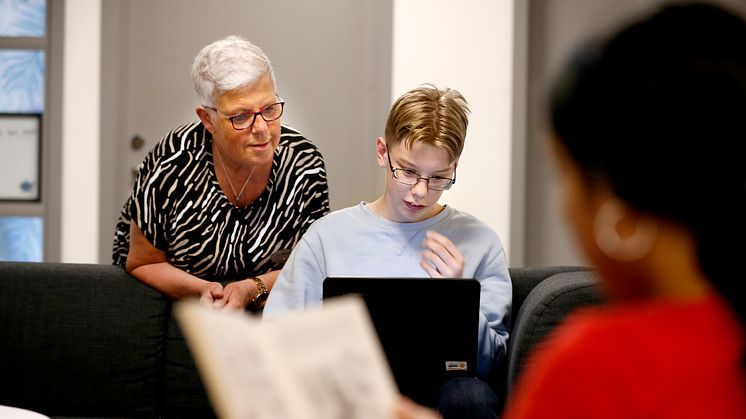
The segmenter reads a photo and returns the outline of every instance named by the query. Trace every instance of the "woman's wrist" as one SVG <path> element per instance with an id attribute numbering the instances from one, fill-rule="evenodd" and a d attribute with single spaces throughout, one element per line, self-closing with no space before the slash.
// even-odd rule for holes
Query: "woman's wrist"
<path id="1" fill-rule="evenodd" d="M 254 295 L 249 303 L 249 307 L 257 310 L 263 308 L 269 293 L 269 290 L 264 281 L 260 277 L 257 276 L 249 278 L 249 280 L 253 281 L 256 289 Z"/>

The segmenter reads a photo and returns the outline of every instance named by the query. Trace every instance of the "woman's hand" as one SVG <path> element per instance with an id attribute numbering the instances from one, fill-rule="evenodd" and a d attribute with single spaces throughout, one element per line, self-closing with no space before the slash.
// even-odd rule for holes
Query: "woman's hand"
<path id="1" fill-rule="evenodd" d="M 226 304 L 223 300 L 224 296 L 224 290 L 222 284 L 215 282 L 208 282 L 206 286 L 201 293 L 200 298 L 200 302 L 203 304 L 218 308 L 222 307 Z"/>
<path id="2" fill-rule="evenodd" d="M 434 231 L 427 231 L 426 238 L 423 242 L 423 251 L 420 265 L 428 274 L 431 278 L 459 278 L 463 276 L 464 263 L 464 259 L 462 254 L 456 246 L 446 237 Z"/>
<path id="3" fill-rule="evenodd" d="M 224 294 L 221 301 L 224 309 L 233 310 L 244 310 L 249 303 L 253 300 L 258 291 L 256 283 L 251 278 L 239 281 L 233 282 L 227 285 L 224 290 Z"/>

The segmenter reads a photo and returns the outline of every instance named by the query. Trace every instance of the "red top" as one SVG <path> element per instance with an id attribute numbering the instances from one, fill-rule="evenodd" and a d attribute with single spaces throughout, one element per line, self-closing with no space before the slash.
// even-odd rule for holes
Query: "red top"
<path id="1" fill-rule="evenodd" d="M 548 418 L 719 418 L 746 418 L 746 371 L 743 367 L 744 332 L 727 306 L 721 299 L 711 296 L 696 302 L 651 301 L 619 304 L 612 307 L 584 309 L 569 317 L 534 355 L 520 379 L 506 412 L 505 419 Z"/>

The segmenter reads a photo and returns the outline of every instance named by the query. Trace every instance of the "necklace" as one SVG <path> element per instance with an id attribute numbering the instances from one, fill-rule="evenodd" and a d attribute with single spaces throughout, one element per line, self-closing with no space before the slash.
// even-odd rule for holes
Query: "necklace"
<path id="1" fill-rule="evenodd" d="M 240 205 L 240 199 L 242 194 L 252 177 L 256 168 L 256 166 L 253 167 L 251 172 L 238 193 L 236 191 L 225 166 L 221 155 L 217 147 L 213 147 L 216 152 L 221 165 L 223 169 L 227 179 L 230 187 L 235 197 L 237 204 Z"/>

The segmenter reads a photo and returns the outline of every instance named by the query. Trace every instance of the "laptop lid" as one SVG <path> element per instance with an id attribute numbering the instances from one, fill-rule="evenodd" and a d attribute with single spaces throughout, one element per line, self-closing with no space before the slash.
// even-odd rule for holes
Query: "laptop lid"
<path id="1" fill-rule="evenodd" d="M 401 393 L 424 405 L 435 406 L 439 388 L 453 377 L 475 377 L 479 318 L 480 284 L 474 279 L 387 278 L 375 277 L 328 277 L 323 284 L 323 299 L 352 294 L 361 296 L 366 303 L 391 369 Z"/>

